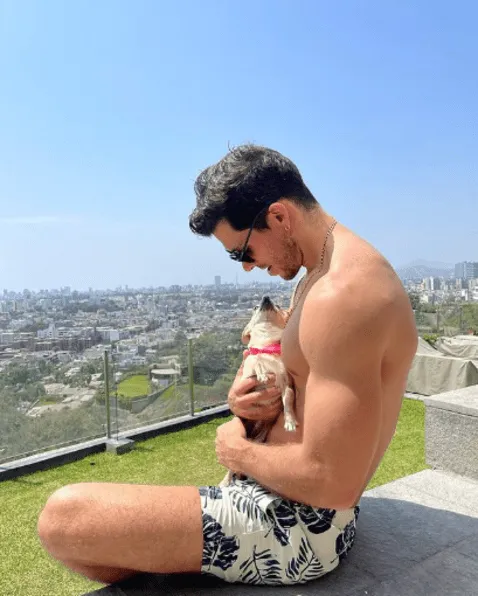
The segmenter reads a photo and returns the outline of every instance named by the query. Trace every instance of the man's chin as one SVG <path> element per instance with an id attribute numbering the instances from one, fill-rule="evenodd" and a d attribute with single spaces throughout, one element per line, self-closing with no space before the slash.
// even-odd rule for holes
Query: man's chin
<path id="1" fill-rule="evenodd" d="M 276 268 L 272 265 L 266 268 L 267 271 L 270 276 L 277 276 L 281 277 L 284 281 L 290 281 L 294 279 L 300 271 L 300 266 L 298 269 L 282 271 L 278 268 Z"/>
<path id="2" fill-rule="evenodd" d="M 298 272 L 291 272 L 289 271 L 279 275 L 282 279 L 286 281 L 290 281 L 294 279 L 296 276 Z"/>
<path id="3" fill-rule="evenodd" d="M 282 275 L 281 276 L 284 280 L 289 281 L 293 280 L 298 274 L 300 271 L 300 267 L 298 268 L 290 269 L 288 270 Z"/>

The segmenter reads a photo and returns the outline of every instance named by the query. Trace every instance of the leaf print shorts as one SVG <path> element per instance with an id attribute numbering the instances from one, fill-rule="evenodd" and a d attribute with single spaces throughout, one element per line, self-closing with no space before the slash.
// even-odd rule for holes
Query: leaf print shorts
<path id="1" fill-rule="evenodd" d="M 228 487 L 204 486 L 199 488 L 202 510 L 204 544 L 201 572 L 207 574 L 212 574 L 226 581 L 266 585 L 299 584 L 318 578 L 335 569 L 345 557 L 354 544 L 359 507 L 338 511 L 330 509 L 316 508 L 286 499 L 269 491 L 250 478 L 241 479 L 234 475 Z"/>

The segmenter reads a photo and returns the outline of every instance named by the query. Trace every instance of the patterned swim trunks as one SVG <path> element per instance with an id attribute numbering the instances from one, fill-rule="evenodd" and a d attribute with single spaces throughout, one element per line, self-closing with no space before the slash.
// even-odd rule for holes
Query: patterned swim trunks
<path id="1" fill-rule="evenodd" d="M 202 510 L 204 545 L 201 572 L 211 574 L 229 582 L 269 585 L 300 584 L 318 578 L 335 569 L 345 557 L 354 544 L 359 507 L 339 511 L 313 507 L 289 500 L 269 491 L 250 478 L 243 480 L 234 475 L 231 483 L 228 487 L 204 486 L 199 488 Z"/>

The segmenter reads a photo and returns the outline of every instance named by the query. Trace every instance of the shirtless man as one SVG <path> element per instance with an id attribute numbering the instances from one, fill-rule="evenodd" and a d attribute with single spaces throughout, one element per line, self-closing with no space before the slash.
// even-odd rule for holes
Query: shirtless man
<path id="1" fill-rule="evenodd" d="M 373 247 L 340 224 L 324 211 L 305 185 L 296 166 L 281 154 L 266 148 L 248 145 L 230 151 L 221 161 L 202 172 L 196 182 L 197 206 L 190 218 L 191 230 L 205 236 L 214 235 L 247 272 L 257 267 L 291 281 L 303 265 L 308 272 L 296 290 L 282 344 L 282 357 L 295 383 L 297 432 L 285 432 L 280 398 L 271 381 L 267 389 L 257 390 L 255 379 L 241 381 L 239 373 L 229 393 L 229 404 L 236 417 L 218 428 L 216 442 L 217 461 L 237 473 L 230 487 L 172 487 L 85 483 L 63 487 L 50 497 L 38 521 L 39 536 L 48 551 L 71 569 L 105 584 L 138 572 L 210 572 L 228 581 L 271 584 L 304 582 L 335 569 L 353 544 L 360 498 L 378 466 L 394 434 L 410 365 L 416 350 L 417 338 L 413 315 L 407 295 L 390 265 Z M 265 445 L 248 441 L 240 418 L 276 420 Z"/>

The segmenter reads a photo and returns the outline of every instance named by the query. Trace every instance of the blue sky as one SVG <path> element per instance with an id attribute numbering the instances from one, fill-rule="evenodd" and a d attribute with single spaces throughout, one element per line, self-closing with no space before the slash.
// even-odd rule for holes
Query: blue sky
<path id="1" fill-rule="evenodd" d="M 246 273 L 226 255 L 217 241 L 195 237 L 188 229 L 188 216 L 194 205 L 193 181 L 198 173 L 226 153 L 228 145 L 251 141 L 278 149 L 296 162 L 311 190 L 328 211 L 377 246 L 396 266 L 417 258 L 450 262 L 478 259 L 478 38 L 476 31 L 478 4 L 473 1 L 344 1 L 269 0 L 82 1 L 0 1 L 0 289 L 46 288 L 68 285 L 74 288 L 211 283 L 217 273 L 226 281 L 268 280 L 267 272 Z"/>

